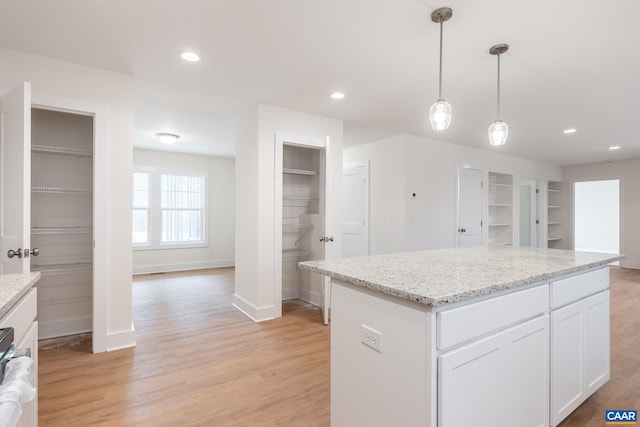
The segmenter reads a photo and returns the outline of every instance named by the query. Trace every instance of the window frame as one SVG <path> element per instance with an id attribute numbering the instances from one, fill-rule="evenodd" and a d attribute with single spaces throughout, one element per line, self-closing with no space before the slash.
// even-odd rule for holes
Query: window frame
<path id="1" fill-rule="evenodd" d="M 209 221 L 208 191 L 209 185 L 209 176 L 208 172 L 199 170 L 189 170 L 160 167 L 136 166 L 132 173 L 148 173 L 150 178 L 149 191 L 150 206 L 149 209 L 150 214 L 149 219 L 149 243 L 132 243 L 133 250 L 137 251 L 174 249 L 205 248 L 209 247 L 208 237 Z M 163 217 L 161 179 L 162 175 L 172 175 L 195 176 L 202 178 L 202 187 L 201 191 L 202 205 L 200 209 L 202 213 L 202 239 L 198 241 L 178 242 L 162 242 L 162 235 Z"/>

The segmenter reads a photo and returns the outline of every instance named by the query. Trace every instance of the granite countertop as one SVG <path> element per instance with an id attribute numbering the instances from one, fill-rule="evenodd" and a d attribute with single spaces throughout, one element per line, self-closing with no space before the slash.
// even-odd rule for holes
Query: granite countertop
<path id="1" fill-rule="evenodd" d="M 24 295 L 27 293 L 40 278 L 40 272 L 33 272 L 29 273 L 5 274 L 0 275 L 0 317 L 4 316 L 20 299 Z"/>
<path id="2" fill-rule="evenodd" d="M 386 294 L 426 305 L 438 306 L 550 279 L 604 265 L 623 259 L 623 255 L 571 251 L 567 250 L 500 246 L 460 248 L 407 252 L 391 254 L 318 261 L 299 262 L 299 268 L 324 275 Z"/>

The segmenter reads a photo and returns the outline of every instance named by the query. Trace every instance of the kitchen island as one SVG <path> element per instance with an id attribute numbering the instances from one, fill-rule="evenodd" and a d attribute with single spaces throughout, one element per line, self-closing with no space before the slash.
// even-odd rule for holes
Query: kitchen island
<path id="1" fill-rule="evenodd" d="M 300 263 L 300 268 L 331 276 L 331 426 L 488 426 L 555 426 L 609 379 L 609 280 L 607 264 L 623 259 L 620 255 L 588 253 L 539 248 L 477 247 L 414 252 Z"/>

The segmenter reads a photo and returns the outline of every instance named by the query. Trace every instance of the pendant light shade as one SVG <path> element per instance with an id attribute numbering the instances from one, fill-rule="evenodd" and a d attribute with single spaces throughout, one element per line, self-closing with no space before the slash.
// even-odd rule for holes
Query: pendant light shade
<path id="1" fill-rule="evenodd" d="M 489 53 L 492 55 L 497 55 L 497 120 L 491 124 L 488 129 L 488 135 L 490 144 L 496 146 L 505 144 L 508 136 L 508 125 L 500 119 L 500 55 L 508 50 L 508 44 L 498 44 L 490 48 Z"/>
<path id="2" fill-rule="evenodd" d="M 437 131 L 446 130 L 450 125 L 452 114 L 452 108 L 450 104 L 442 98 L 442 51 L 443 29 L 443 23 L 452 17 L 452 9 L 447 7 L 436 9 L 431 15 L 432 21 L 440 24 L 440 44 L 439 67 L 439 95 L 437 100 L 431 107 L 429 113 L 430 122 L 432 129 Z"/>

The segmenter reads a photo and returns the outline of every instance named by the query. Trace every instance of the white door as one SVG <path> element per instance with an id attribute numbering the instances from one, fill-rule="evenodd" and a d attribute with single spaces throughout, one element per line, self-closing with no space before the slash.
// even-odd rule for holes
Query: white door
<path id="1" fill-rule="evenodd" d="M 457 236 L 456 242 L 458 247 L 481 246 L 482 244 L 482 173 L 480 170 L 461 168 L 458 175 L 458 218 L 456 230 Z"/>
<path id="2" fill-rule="evenodd" d="M 364 256 L 369 255 L 368 228 L 368 200 L 369 196 L 368 171 L 368 164 L 363 164 L 343 169 L 342 182 L 342 245 L 343 249 L 342 256 L 345 257 Z"/>
<path id="3" fill-rule="evenodd" d="M 30 241 L 30 194 L 31 186 L 30 181 L 31 116 L 31 89 L 30 84 L 26 82 L 2 97 L 0 101 L 1 128 L 0 145 L 0 175 L 0 274 L 13 273 L 22 273 L 30 271 L 29 255 Z"/>
<path id="4" fill-rule="evenodd" d="M 322 210 L 324 226 L 324 251 L 322 259 L 331 259 L 339 257 L 340 253 L 339 248 L 340 243 L 335 241 L 332 217 L 332 190 L 332 179 L 331 181 L 332 168 L 331 157 L 332 153 L 331 149 L 330 138 L 327 136 L 322 158 L 321 170 L 324 174 L 323 187 L 321 187 L 321 192 L 323 200 L 323 210 Z M 329 322 L 329 313 L 331 297 L 330 292 L 331 279 L 323 274 L 322 279 L 322 290 L 321 307 L 323 322 L 326 326 Z"/>

